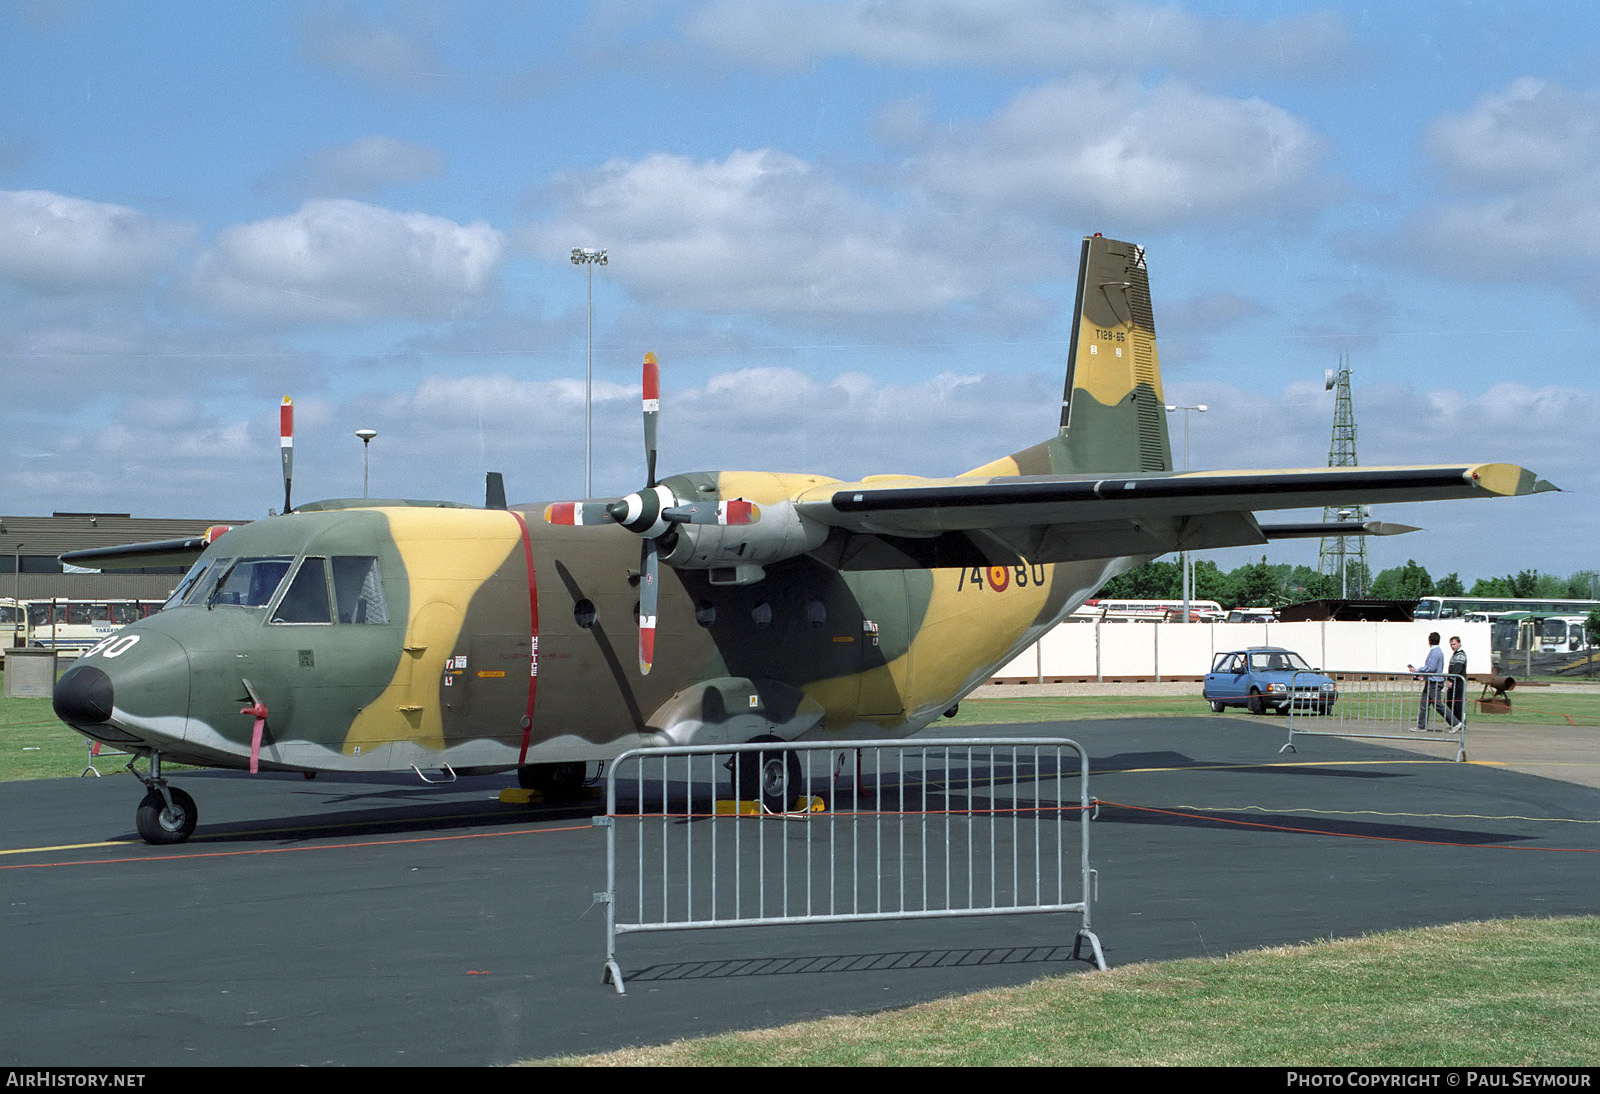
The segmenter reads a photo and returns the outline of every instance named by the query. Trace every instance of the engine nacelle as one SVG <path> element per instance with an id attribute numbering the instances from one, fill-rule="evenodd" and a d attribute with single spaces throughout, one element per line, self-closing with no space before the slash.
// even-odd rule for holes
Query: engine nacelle
<path id="1" fill-rule="evenodd" d="M 750 584 L 764 576 L 760 567 L 814 550 L 827 539 L 828 527 L 801 515 L 790 500 L 760 505 L 759 522 L 745 525 L 682 524 L 677 527 L 677 538 L 670 551 L 662 552 L 662 561 L 676 568 L 711 570 L 713 584 Z"/>

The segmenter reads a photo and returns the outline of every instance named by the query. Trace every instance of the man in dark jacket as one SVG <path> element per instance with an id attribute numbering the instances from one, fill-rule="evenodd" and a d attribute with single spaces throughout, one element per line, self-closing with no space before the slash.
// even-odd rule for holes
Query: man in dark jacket
<path id="1" fill-rule="evenodd" d="M 1446 671 L 1449 677 L 1450 695 L 1450 705 L 1455 725 L 1459 726 L 1464 720 L 1464 709 L 1467 668 L 1467 656 L 1462 646 L 1461 639 L 1457 636 L 1453 636 L 1448 640 L 1452 651 Z"/>

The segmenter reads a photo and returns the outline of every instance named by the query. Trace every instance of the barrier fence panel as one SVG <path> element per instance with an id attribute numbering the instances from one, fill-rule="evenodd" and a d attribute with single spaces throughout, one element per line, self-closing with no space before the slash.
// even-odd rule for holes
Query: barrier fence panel
<path id="1" fill-rule="evenodd" d="M 1074 913 L 1080 916 L 1073 957 L 1088 943 L 1097 967 L 1106 968 L 1099 940 L 1091 931 L 1088 760 L 1081 746 L 1065 738 L 962 739 L 919 742 L 853 742 L 695 746 L 632 750 L 615 759 L 607 776 L 607 814 L 594 822 L 607 832 L 607 888 L 594 897 L 607 908 L 606 980 L 625 992 L 617 954 L 617 936 L 633 932 L 1043 913 Z"/>
<path id="2" fill-rule="evenodd" d="M 1280 751 L 1294 751 L 1295 736 L 1342 736 L 1438 743 L 1455 739 L 1457 761 L 1466 760 L 1467 680 L 1461 675 L 1392 673 L 1339 673 L 1325 670 L 1321 673 L 1297 673 L 1291 686 L 1295 695 L 1310 694 L 1325 675 L 1334 679 L 1338 689 L 1334 702 L 1293 702 L 1289 709 L 1288 740 Z"/>

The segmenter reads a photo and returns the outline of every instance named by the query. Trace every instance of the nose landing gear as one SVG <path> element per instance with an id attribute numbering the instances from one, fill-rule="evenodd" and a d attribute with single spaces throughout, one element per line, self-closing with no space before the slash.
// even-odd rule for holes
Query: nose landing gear
<path id="1" fill-rule="evenodd" d="M 186 841 L 194 832 L 197 821 L 197 809 L 193 798 L 181 789 L 170 786 L 160 774 L 160 754 L 151 750 L 149 754 L 150 774 L 141 776 L 134 766 L 134 761 L 130 761 L 128 768 L 148 789 L 136 811 L 136 827 L 141 837 L 148 843 L 154 845 L 169 845 Z"/>

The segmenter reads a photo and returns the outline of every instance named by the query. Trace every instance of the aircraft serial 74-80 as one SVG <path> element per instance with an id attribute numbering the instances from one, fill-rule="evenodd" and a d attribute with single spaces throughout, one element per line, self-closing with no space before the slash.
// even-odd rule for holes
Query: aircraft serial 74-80
<path id="1" fill-rule="evenodd" d="M 162 762 L 263 771 L 482 774 L 518 770 L 523 786 L 557 789 L 582 782 L 588 765 L 639 746 L 777 741 L 772 750 L 748 752 L 748 775 L 768 809 L 788 809 L 798 768 L 782 741 L 906 737 L 938 718 L 1117 574 L 1168 551 L 1263 543 L 1272 536 L 1380 533 L 1400 529 L 1375 523 L 1262 525 L 1256 511 L 1525 494 L 1553 488 L 1523 468 L 1503 463 L 1186 473 L 1172 470 L 1144 251 L 1097 235 L 1084 239 L 1059 431 L 1043 442 L 950 479 L 879 475 L 848 483 L 818 474 L 723 471 L 655 477 L 658 366 L 647 355 L 643 375 L 646 487 L 621 499 L 507 507 L 493 474 L 485 505 L 365 499 L 315 502 L 201 541 L 176 541 L 74 553 L 68 561 L 108 567 L 199 555 L 161 612 L 117 631 L 62 675 L 53 694 L 57 715 L 84 735 L 133 752 L 147 793 L 136 811 L 139 834 L 155 844 L 186 840 L 196 825 L 194 800 L 162 775 Z M 286 496 L 291 462 L 286 429 Z"/>

